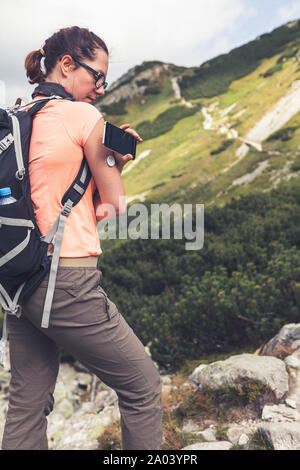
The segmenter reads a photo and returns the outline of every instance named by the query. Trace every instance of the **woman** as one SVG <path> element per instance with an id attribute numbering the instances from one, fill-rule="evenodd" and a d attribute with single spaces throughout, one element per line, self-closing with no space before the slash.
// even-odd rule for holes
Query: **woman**
<path id="1" fill-rule="evenodd" d="M 85 28 L 73 27 L 60 30 L 48 39 L 42 49 L 29 53 L 24 63 L 30 83 L 38 83 L 56 90 L 59 96 L 73 97 L 73 100 L 52 100 L 39 111 L 34 119 L 30 150 L 29 168 L 32 199 L 40 231 L 45 235 L 61 211 L 61 198 L 77 175 L 84 153 L 92 173 L 92 179 L 82 199 L 73 209 L 67 220 L 61 251 L 50 320 L 49 329 L 41 329 L 41 319 L 49 275 L 45 278 L 31 297 L 23 303 L 23 315 L 18 319 L 9 315 L 7 319 L 10 344 L 11 375 L 9 404 L 1 449 L 47 450 L 47 416 L 53 408 L 53 394 L 59 366 L 59 350 L 63 348 L 74 356 L 102 381 L 117 392 L 120 411 L 123 449 L 160 449 L 162 436 L 161 423 L 161 380 L 156 368 L 139 340 L 100 286 L 101 273 L 97 268 L 97 261 L 101 251 L 96 222 L 103 217 L 103 207 L 114 207 L 118 215 L 125 211 L 124 204 L 119 206 L 125 195 L 121 175 L 122 168 L 133 156 L 114 154 L 116 165 L 107 160 L 109 152 L 102 144 L 104 120 L 100 112 L 91 104 L 96 97 L 104 94 L 108 64 L 108 50 L 103 40 Z M 127 125 L 121 126 L 139 141 L 140 137 Z M 44 56 L 44 74 L 41 69 L 41 60 Z M 34 97 L 41 98 L 38 86 Z"/>

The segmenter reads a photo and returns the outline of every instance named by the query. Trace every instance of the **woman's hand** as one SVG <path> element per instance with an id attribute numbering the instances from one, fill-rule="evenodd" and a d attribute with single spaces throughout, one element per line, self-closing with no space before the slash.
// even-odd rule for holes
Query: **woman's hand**
<path id="1" fill-rule="evenodd" d="M 114 154 L 116 158 L 117 163 L 116 163 L 119 170 L 121 172 L 126 163 L 133 159 L 133 156 L 130 154 L 124 155 L 114 152 Z M 130 128 L 130 124 L 123 124 L 123 125 L 119 127 L 126 132 L 127 132 L 133 136 L 138 142 L 142 142 L 143 140 L 135 130 Z"/>
<path id="2" fill-rule="evenodd" d="M 130 124 L 125 124 L 119 127 L 121 128 L 121 129 L 130 134 L 134 137 L 135 137 L 137 141 L 142 142 L 143 140 L 135 130 L 130 128 Z"/>
<path id="3" fill-rule="evenodd" d="M 123 168 L 126 164 L 127 163 L 133 159 L 133 156 L 130 154 L 123 155 L 119 153 L 115 152 L 113 152 L 113 156 L 115 157 L 117 167 L 121 174 Z"/>

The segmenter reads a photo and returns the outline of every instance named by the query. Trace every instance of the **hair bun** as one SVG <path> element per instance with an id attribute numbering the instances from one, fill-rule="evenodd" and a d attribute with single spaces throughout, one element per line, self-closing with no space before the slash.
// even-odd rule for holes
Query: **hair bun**
<path id="1" fill-rule="evenodd" d="M 41 69 L 41 60 L 42 56 L 40 50 L 35 50 L 37 51 L 33 51 L 28 54 L 25 60 L 25 64 L 26 74 L 28 78 L 29 84 L 40 83 L 44 81 L 45 81 L 45 76 Z"/>

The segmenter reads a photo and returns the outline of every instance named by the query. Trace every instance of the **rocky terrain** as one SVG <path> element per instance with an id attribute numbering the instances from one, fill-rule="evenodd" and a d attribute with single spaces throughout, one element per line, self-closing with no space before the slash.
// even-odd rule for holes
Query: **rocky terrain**
<path id="1" fill-rule="evenodd" d="M 219 441 L 215 440 L 214 425 L 199 434 L 205 438 L 209 437 L 210 443 L 198 443 L 185 447 L 185 449 L 200 449 L 228 450 L 237 444 L 241 449 L 246 450 L 251 446 L 253 438 L 259 436 L 269 450 L 300 450 L 300 324 L 292 324 L 284 326 L 277 336 L 273 338 L 256 354 L 245 354 L 233 356 L 226 360 L 217 362 L 207 365 L 201 365 L 189 376 L 189 382 L 195 385 L 195 390 L 199 391 L 212 388 L 217 393 L 225 387 L 229 387 L 238 391 L 242 384 L 248 382 L 249 388 L 255 390 L 254 383 L 260 384 L 261 388 L 256 390 L 253 402 L 257 403 L 261 409 L 259 416 L 254 419 L 243 419 L 238 423 L 228 423 L 227 441 Z"/>
<path id="2" fill-rule="evenodd" d="M 180 385 L 176 384 L 176 375 L 162 375 L 163 395 L 170 396 L 180 388 L 192 390 L 195 395 L 208 391 L 220 397 L 230 393 L 240 395 L 244 393 L 252 394 L 247 406 L 234 415 L 232 422 L 228 422 L 220 434 L 220 425 L 212 420 L 198 421 L 189 417 L 183 419 L 181 426 L 177 431 L 180 435 L 192 436 L 193 444 L 180 448 L 186 450 L 232 450 L 237 449 L 250 450 L 258 439 L 266 450 L 300 450 L 300 324 L 290 324 L 283 327 L 278 334 L 254 354 L 243 354 L 232 356 L 224 360 L 206 364 L 199 364 L 185 382 Z M 99 444 L 99 437 L 115 422 L 119 420 L 118 400 L 115 393 L 94 376 L 85 371 L 81 365 L 75 362 L 71 364 L 65 363 L 61 364 L 55 392 L 55 408 L 48 418 L 49 450 L 80 450 L 103 449 Z M 2 437 L 8 401 L 9 370 L 0 370 L 0 433 Z M 218 403 L 220 408 L 224 405 L 221 398 Z M 164 435 L 164 447 L 167 441 Z"/>

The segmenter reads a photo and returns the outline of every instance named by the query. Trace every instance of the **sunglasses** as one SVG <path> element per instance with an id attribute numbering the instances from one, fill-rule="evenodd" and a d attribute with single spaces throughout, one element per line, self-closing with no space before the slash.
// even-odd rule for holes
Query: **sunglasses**
<path id="1" fill-rule="evenodd" d="M 95 87 L 98 89 L 102 87 L 103 85 L 104 90 L 107 88 L 108 84 L 105 80 L 105 77 L 103 73 L 95 71 L 94 69 L 89 66 L 78 60 L 73 58 L 74 62 L 78 63 L 78 64 L 86 69 L 92 73 L 94 73 L 93 74 L 95 78 Z"/>

